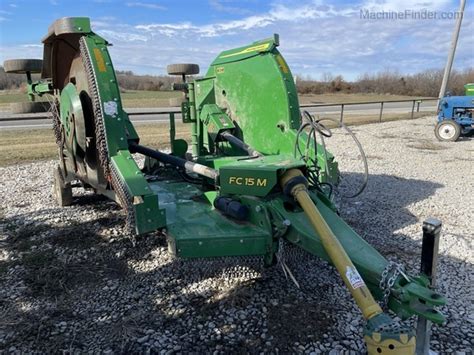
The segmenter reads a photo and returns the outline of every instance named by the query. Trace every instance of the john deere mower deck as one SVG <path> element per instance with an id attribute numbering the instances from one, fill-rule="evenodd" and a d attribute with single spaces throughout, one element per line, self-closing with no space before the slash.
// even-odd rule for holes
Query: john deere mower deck
<path id="1" fill-rule="evenodd" d="M 88 18 L 66 18 L 55 21 L 45 38 L 41 82 L 31 82 L 31 68 L 25 66 L 11 71 L 27 73 L 30 96 L 50 94 L 55 98 L 53 125 L 59 152 L 59 163 L 55 173 L 55 189 L 58 202 L 63 205 L 72 203 L 71 184 L 75 180 L 85 187 L 113 199 L 124 208 L 129 234 L 141 234 L 166 228 L 171 250 L 177 257 L 188 258 L 261 255 L 268 266 L 274 263 L 282 239 L 331 262 L 336 268 L 367 321 L 364 334 L 370 354 L 406 354 L 414 352 L 415 338 L 413 331 L 395 322 L 373 298 L 379 299 L 402 319 L 418 314 L 436 323 L 443 323 L 444 317 L 435 307 L 445 304 L 445 298 L 428 288 L 429 281 L 426 275 L 406 275 L 398 264 L 390 263 L 351 229 L 338 215 L 332 197 L 339 180 L 338 166 L 334 158 L 325 148 L 322 138 L 330 136 L 330 131 L 309 114 L 301 115 L 294 80 L 287 64 L 278 50 L 278 36 L 223 52 L 215 59 L 204 77 L 187 82 L 187 76 L 199 73 L 195 64 L 176 64 L 168 67 L 169 74 L 181 76 L 182 81 L 173 87 L 183 92 L 182 121 L 190 125 L 191 137 L 188 154 L 188 142 L 170 137 L 171 155 L 140 145 L 139 137 L 122 106 L 119 88 L 105 39 L 92 32 Z M 139 168 L 132 154 L 143 154 L 146 158 L 144 168 Z"/>

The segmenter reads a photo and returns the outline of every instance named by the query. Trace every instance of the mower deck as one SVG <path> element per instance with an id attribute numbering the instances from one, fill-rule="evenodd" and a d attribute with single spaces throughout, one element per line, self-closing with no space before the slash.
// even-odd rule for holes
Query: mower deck
<path id="1" fill-rule="evenodd" d="M 196 186 L 189 183 L 170 180 L 150 182 L 150 188 L 159 195 L 160 207 L 165 209 L 168 223 L 168 233 L 170 250 L 177 256 L 185 258 L 231 256 L 264 255 L 271 246 L 271 236 L 265 229 L 246 221 L 235 221 L 222 215 L 222 213 L 215 209 L 212 204 L 212 193 L 204 193 Z"/>

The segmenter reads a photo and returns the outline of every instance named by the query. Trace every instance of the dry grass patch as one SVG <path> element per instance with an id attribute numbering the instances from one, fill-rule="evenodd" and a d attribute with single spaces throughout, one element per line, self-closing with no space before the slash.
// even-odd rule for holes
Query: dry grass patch
<path id="1" fill-rule="evenodd" d="M 0 166 L 4 166 L 40 160 L 48 160 L 57 158 L 57 147 L 52 129 L 33 129 L 31 130 L 0 130 Z M 169 128 L 167 123 L 160 123 L 153 124 L 136 124 L 135 127 L 140 137 L 142 144 L 155 148 L 162 149 L 169 148 Z M 176 123 L 176 137 L 189 140 L 190 134 L 190 126 L 180 123 Z"/>

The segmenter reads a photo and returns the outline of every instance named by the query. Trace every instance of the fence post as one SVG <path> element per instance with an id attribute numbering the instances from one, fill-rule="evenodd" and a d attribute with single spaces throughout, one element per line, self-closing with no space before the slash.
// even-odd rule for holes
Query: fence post
<path id="1" fill-rule="evenodd" d="M 418 100 L 417 103 L 417 111 L 416 112 L 418 113 L 420 109 L 420 105 L 422 101 L 420 100 Z"/>
<path id="2" fill-rule="evenodd" d="M 340 119 L 341 124 L 343 122 L 344 108 L 344 104 L 341 104 L 341 108 Z"/>
<path id="3" fill-rule="evenodd" d="M 417 100 L 413 100 L 412 107 L 411 115 L 411 119 L 415 118 L 414 117 L 414 115 L 415 101 Z"/>
<path id="4" fill-rule="evenodd" d="M 379 119 L 379 123 L 382 122 L 382 115 L 383 111 L 384 103 L 383 101 L 379 102 L 381 103 L 380 110 Z"/>

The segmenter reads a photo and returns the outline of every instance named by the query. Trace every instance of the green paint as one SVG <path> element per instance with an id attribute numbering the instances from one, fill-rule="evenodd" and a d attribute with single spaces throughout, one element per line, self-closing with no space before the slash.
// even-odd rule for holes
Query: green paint
<path id="1" fill-rule="evenodd" d="M 464 85 L 465 91 L 465 95 L 468 96 L 474 96 L 474 83 L 468 83 L 470 84 L 466 84 Z"/>

